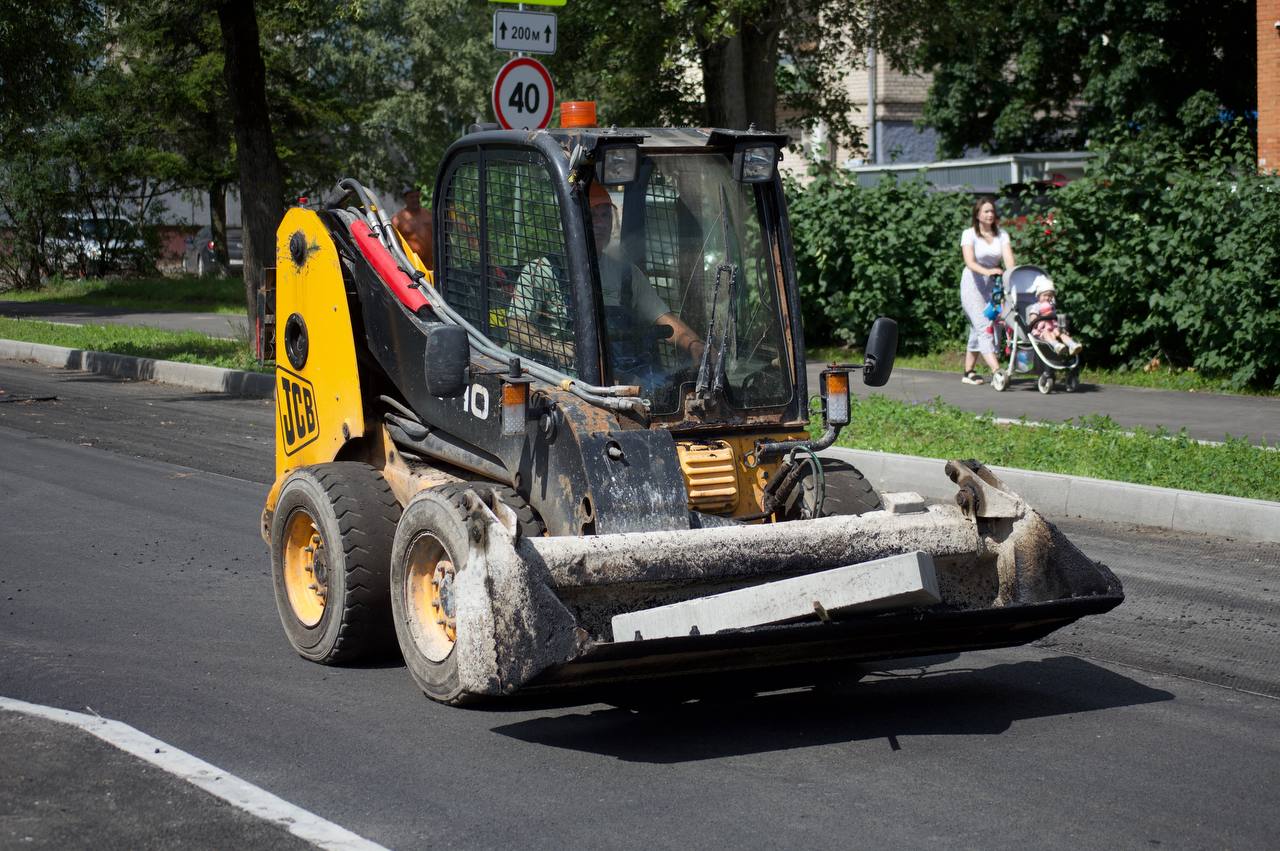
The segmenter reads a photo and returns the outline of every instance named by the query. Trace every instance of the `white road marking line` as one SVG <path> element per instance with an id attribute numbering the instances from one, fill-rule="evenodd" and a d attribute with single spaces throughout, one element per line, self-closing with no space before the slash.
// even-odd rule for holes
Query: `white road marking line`
<path id="1" fill-rule="evenodd" d="M 388 851 L 384 847 L 370 841 L 187 753 L 121 722 L 90 715 L 30 703 L 0 696 L 0 709 L 48 719 L 78 727 L 120 749 L 144 760 L 259 818 L 277 824 L 297 836 L 322 848 L 337 851 Z"/>

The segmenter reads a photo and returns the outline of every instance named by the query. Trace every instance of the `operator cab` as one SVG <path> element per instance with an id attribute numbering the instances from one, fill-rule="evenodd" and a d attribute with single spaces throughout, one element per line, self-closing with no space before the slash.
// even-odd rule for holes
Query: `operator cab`
<path id="1" fill-rule="evenodd" d="M 637 386 L 653 418 L 670 423 L 740 422 L 763 415 L 772 420 L 802 420 L 805 391 L 796 286 L 783 261 L 791 252 L 776 164 L 785 137 L 765 133 L 666 129 L 615 130 L 489 131 L 468 134 L 450 149 L 436 189 L 436 282 L 451 305 L 500 346 L 590 383 Z"/>

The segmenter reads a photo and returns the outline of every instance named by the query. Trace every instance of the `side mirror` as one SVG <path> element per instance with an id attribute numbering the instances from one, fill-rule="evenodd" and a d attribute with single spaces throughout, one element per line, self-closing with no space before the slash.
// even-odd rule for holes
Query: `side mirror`
<path id="1" fill-rule="evenodd" d="M 891 374 L 896 354 L 898 338 L 897 322 L 887 317 L 879 317 L 873 324 L 865 348 L 865 362 L 863 368 L 864 383 L 869 386 L 880 387 L 887 383 Z"/>
<path id="2" fill-rule="evenodd" d="M 455 398 L 462 394 L 466 386 L 468 369 L 470 362 L 470 344 L 465 330 L 458 326 L 441 324 L 431 328 L 427 334 L 424 362 L 425 383 L 428 394 L 436 397 Z"/>

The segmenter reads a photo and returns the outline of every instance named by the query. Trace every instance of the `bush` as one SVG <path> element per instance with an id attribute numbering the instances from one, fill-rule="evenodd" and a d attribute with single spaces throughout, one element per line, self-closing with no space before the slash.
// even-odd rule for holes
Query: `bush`
<path id="1" fill-rule="evenodd" d="M 1059 306 L 1071 315 L 1075 335 L 1087 343 L 1091 365 L 1137 369 L 1157 357 L 1167 367 L 1194 369 L 1228 379 L 1232 387 L 1280 388 L 1280 191 L 1280 180 L 1256 173 L 1251 144 L 1243 125 L 1219 127 L 1209 142 L 1193 145 L 1171 130 L 1154 130 L 1114 139 L 1091 165 L 1086 177 L 1050 193 L 1053 212 L 1012 232 L 1017 261 L 1043 266 L 1057 282 Z M 899 319 L 903 353 L 924 353 L 963 339 L 966 328 L 958 293 L 962 264 L 958 243 L 972 204 L 971 195 L 933 193 L 922 183 L 886 183 L 861 189 L 848 174 L 821 174 L 805 189 L 792 188 L 791 215 L 808 345 L 860 344 L 874 316 L 884 314 Z"/>
<path id="2" fill-rule="evenodd" d="M 1027 228 L 1016 243 L 1020 259 L 1046 267 L 1060 288 L 1059 301 L 1069 311 L 1080 336 L 1091 341 L 1090 359 L 1108 366 L 1139 367 L 1158 357 L 1165 365 L 1227 376 L 1233 386 L 1280 387 L 1280 211 L 1280 183 L 1274 177 L 1257 175 L 1249 140 L 1243 128 L 1226 128 L 1206 148 L 1186 149 L 1165 132 L 1115 143 L 1094 162 L 1086 178 L 1058 190 L 1053 197 L 1054 214 L 1047 227 Z"/>
<path id="3" fill-rule="evenodd" d="M 900 352 L 922 354 L 962 335 L 967 324 L 959 304 L 960 258 L 959 236 L 968 225 L 972 201 L 969 196 L 934 192 L 922 181 L 898 182 L 887 180 L 872 188 L 860 188 L 848 173 L 823 172 L 804 190 L 790 186 L 790 217 L 802 298 L 802 312 L 808 346 L 827 344 L 861 345 L 873 320 L 881 314 L 896 318 L 900 327 Z"/>

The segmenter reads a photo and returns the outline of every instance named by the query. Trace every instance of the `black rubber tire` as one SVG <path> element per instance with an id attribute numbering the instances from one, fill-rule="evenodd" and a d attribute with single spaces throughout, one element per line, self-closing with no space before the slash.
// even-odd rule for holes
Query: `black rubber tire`
<path id="1" fill-rule="evenodd" d="M 460 506 L 461 490 L 455 494 L 442 493 L 443 488 L 434 488 L 418 493 L 405 508 L 395 534 L 391 559 L 391 603 L 395 632 L 406 666 L 414 680 L 429 698 L 444 703 L 459 704 L 465 701 L 458 672 L 456 645 L 449 645 L 444 653 L 432 648 L 443 648 L 439 638 L 427 634 L 433 627 L 421 625 L 413 609 L 409 587 L 411 569 L 410 558 L 416 546 L 430 544 L 429 538 L 434 538 L 457 570 L 464 568 L 468 552 L 468 538 Z"/>
<path id="2" fill-rule="evenodd" d="M 1037 381 L 1037 388 L 1040 393 L 1044 395 L 1050 394 L 1055 389 L 1055 379 L 1051 373 L 1046 372 L 1041 374 Z"/>
<path id="3" fill-rule="evenodd" d="M 410 556 L 424 536 L 434 537 L 458 572 L 464 569 L 468 553 L 464 494 L 473 490 L 484 499 L 491 491 L 515 511 L 523 534 L 536 537 L 545 533 L 545 527 L 531 507 L 510 487 L 490 482 L 458 482 L 431 488 L 416 495 L 405 508 L 395 534 L 391 555 L 391 606 L 395 632 L 406 666 L 416 683 L 429 698 L 446 704 L 459 705 L 475 702 L 478 696 L 462 691 L 457 665 L 456 651 L 452 648 L 440 658 L 432 658 L 432 638 L 424 637 L 410 603 Z"/>
<path id="4" fill-rule="evenodd" d="M 821 461 L 825 483 L 825 495 L 820 516 L 860 515 L 883 507 L 879 496 L 872 485 L 854 466 L 838 459 L 823 457 Z M 815 499 L 816 482 L 812 470 L 808 470 L 794 489 L 788 501 L 785 516 L 789 519 L 805 519 L 811 517 Z"/>
<path id="5" fill-rule="evenodd" d="M 515 512 L 522 534 L 527 537 L 542 537 L 545 533 L 545 525 L 525 499 L 509 486 L 488 481 L 465 481 L 438 486 L 430 490 L 454 500 L 460 511 L 464 507 L 460 497 L 468 490 L 473 490 L 485 501 L 490 493 L 496 494 L 499 500 Z"/>
<path id="6" fill-rule="evenodd" d="M 389 589 L 390 550 L 401 508 L 379 471 L 363 463 L 336 462 L 301 468 L 291 473 L 282 486 L 272 519 L 270 534 L 273 584 L 278 612 L 289 642 L 302 657 L 324 664 L 352 663 L 384 655 L 394 648 Z M 310 627 L 299 618 L 289 599 L 285 578 L 285 534 L 292 516 L 300 510 L 310 515 L 323 541 L 327 556 L 328 592 L 320 621 Z"/>

